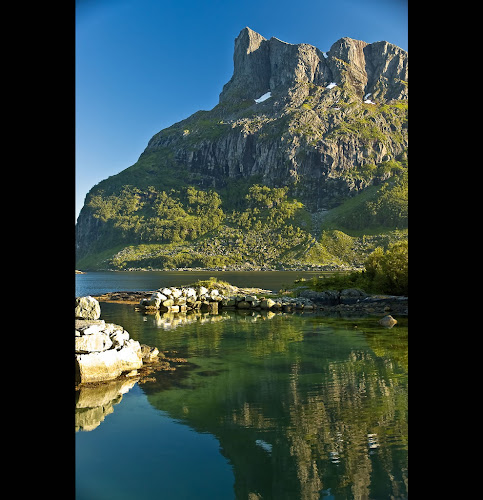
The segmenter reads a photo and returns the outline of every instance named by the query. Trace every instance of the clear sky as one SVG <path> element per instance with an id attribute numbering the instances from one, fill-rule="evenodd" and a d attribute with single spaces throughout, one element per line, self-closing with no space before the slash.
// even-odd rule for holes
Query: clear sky
<path id="1" fill-rule="evenodd" d="M 273 36 L 289 43 L 309 43 L 326 52 L 336 40 L 345 36 L 370 43 L 384 39 L 408 51 L 408 0 L 76 0 L 75 94 L 76 138 L 76 199 L 75 218 L 81 209 L 86 194 L 98 182 L 125 169 L 135 163 L 154 134 L 202 109 L 208 111 L 216 105 L 223 86 L 232 76 L 234 40 L 246 25 L 268 39 Z"/>

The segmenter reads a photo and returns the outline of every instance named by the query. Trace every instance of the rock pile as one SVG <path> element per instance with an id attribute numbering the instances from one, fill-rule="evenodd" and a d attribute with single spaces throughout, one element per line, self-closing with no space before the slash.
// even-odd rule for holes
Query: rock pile
<path id="1" fill-rule="evenodd" d="M 272 299 L 267 297 L 230 291 L 226 292 L 215 287 L 210 289 L 203 286 L 199 287 L 166 287 L 153 292 L 150 297 L 141 299 L 138 307 L 143 310 L 176 313 L 185 313 L 191 311 L 207 312 L 217 314 L 220 309 L 242 309 L 291 311 L 297 309 L 314 310 L 314 304 L 310 299 L 302 297 L 297 298 L 285 297 Z"/>
<path id="2" fill-rule="evenodd" d="M 143 345 L 131 338 L 126 330 L 122 326 L 100 320 L 100 307 L 98 301 L 91 296 L 76 298 L 75 318 L 75 384 L 98 382 L 115 379 L 121 376 L 133 376 L 138 374 L 137 370 L 142 367 L 144 363 L 152 363 L 157 361 L 159 353 L 158 349 Z"/>
<path id="3" fill-rule="evenodd" d="M 207 312 L 218 315 L 219 310 L 252 310 L 256 311 L 267 310 L 275 312 L 294 312 L 323 310 L 330 311 L 373 313 L 383 313 L 390 310 L 407 315 L 408 301 L 407 297 L 383 295 L 370 295 L 359 289 L 329 290 L 318 292 L 307 289 L 299 288 L 297 297 L 284 296 L 280 297 L 268 297 L 267 291 L 246 293 L 248 290 L 238 289 L 234 286 L 227 290 L 202 287 L 166 287 L 153 292 L 149 297 L 140 299 L 139 310 L 165 313 Z"/>
<path id="4" fill-rule="evenodd" d="M 218 304 L 223 298 L 218 289 L 214 288 L 210 290 L 202 286 L 197 288 L 189 287 L 180 288 L 172 287 L 165 287 L 153 292 L 151 296 L 140 300 L 139 306 L 146 310 L 158 310 L 162 312 L 185 312 L 193 310 L 198 310 L 205 312 L 218 313 Z"/>

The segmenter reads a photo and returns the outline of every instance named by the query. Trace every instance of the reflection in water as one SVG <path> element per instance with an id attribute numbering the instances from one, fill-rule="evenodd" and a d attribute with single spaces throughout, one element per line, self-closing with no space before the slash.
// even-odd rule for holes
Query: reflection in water
<path id="1" fill-rule="evenodd" d="M 81 386 L 75 393 L 76 404 L 75 405 L 75 431 L 90 431 L 98 427 L 107 415 L 111 414 L 114 410 L 113 406 L 120 403 L 122 399 L 122 395 L 128 392 L 136 383 L 139 377 L 135 377 L 130 379 L 122 379 L 111 381 L 96 385 Z"/>
<path id="2" fill-rule="evenodd" d="M 161 351 L 175 348 L 191 363 L 171 374 L 159 373 L 141 387 L 151 405 L 200 433 L 210 433 L 219 440 L 221 452 L 231 463 L 234 475 L 234 499 L 315 500 L 321 498 L 346 499 L 407 498 L 407 319 L 398 318 L 398 324 L 390 331 L 376 324 L 378 318 L 338 319 L 315 315 L 246 315 L 232 314 L 194 318 L 182 328 L 165 328 L 166 318 L 132 313 L 123 323 L 135 339 L 157 347 Z"/>

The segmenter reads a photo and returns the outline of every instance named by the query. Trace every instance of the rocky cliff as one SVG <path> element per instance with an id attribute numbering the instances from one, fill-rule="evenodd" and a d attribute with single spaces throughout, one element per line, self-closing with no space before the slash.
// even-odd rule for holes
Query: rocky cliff
<path id="1" fill-rule="evenodd" d="M 405 51 L 387 42 L 367 43 L 345 37 L 334 43 L 327 54 L 308 44 L 289 44 L 275 38 L 267 40 L 249 28 L 244 28 L 235 41 L 233 76 L 221 91 L 219 104 L 210 112 L 199 113 L 155 135 L 150 141 L 141 158 L 155 152 L 171 152 L 173 161 L 197 176 L 199 185 L 207 187 L 222 187 L 228 179 L 261 175 L 262 182 L 269 186 L 290 185 L 296 195 L 312 210 L 329 207 L 354 190 L 364 187 L 354 181 L 353 175 L 345 175 L 369 163 L 375 164 L 404 155 L 407 145 L 407 107 L 397 105 L 406 102 L 408 89 L 408 57 Z M 270 97 L 259 103 L 254 101 L 269 93 Z"/>
<path id="2" fill-rule="evenodd" d="M 398 47 L 387 42 L 377 42 L 371 44 L 345 37 L 334 43 L 328 52 L 324 53 L 317 48 L 307 44 L 290 44 L 273 37 L 269 41 L 246 26 L 235 40 L 234 61 L 234 72 L 232 78 L 224 87 L 220 97 L 220 102 L 236 99 L 254 99 L 269 91 L 283 93 L 300 83 L 309 83 L 325 87 L 334 81 L 339 86 L 347 82 L 352 86 L 358 97 L 362 99 L 364 95 L 371 94 L 375 98 L 387 100 L 407 98 L 408 65 L 407 53 Z"/>
<path id="3" fill-rule="evenodd" d="M 203 190 L 214 189 L 229 205 L 233 200 L 224 197 L 234 183 L 256 183 L 273 188 L 288 187 L 288 194 L 301 202 L 309 212 L 332 208 L 370 186 L 386 181 L 394 172 L 394 168 L 377 168 L 397 161 L 407 164 L 408 130 L 407 104 L 408 94 L 408 53 L 387 41 L 370 43 L 341 37 L 326 53 L 308 44 L 290 44 L 273 37 L 268 40 L 248 27 L 243 29 L 235 40 L 233 77 L 223 86 L 218 105 L 209 111 L 200 111 L 153 136 L 136 164 L 95 186 L 88 195 L 77 225 L 77 247 L 81 254 L 88 253 L 90 244 L 103 238 L 103 225 L 106 220 L 96 212 L 92 199 L 100 193 L 104 196 L 118 196 L 124 185 L 137 186 L 144 201 L 149 199 L 148 186 L 165 191 L 191 185 Z"/>

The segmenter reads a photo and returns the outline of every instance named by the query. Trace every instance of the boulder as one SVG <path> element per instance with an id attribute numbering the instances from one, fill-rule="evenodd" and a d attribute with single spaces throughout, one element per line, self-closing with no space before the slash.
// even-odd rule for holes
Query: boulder
<path id="1" fill-rule="evenodd" d="M 103 332 L 100 332 L 95 334 L 89 335 L 75 336 L 75 353 L 101 352 L 110 348 L 114 344 L 108 334 Z"/>
<path id="2" fill-rule="evenodd" d="M 115 379 L 121 375 L 120 365 L 118 355 L 117 356 L 118 351 L 112 349 L 96 353 L 80 354 L 75 354 L 75 363 L 76 383 L 85 383 L 96 382 Z"/>
<path id="3" fill-rule="evenodd" d="M 106 326 L 105 321 L 99 319 L 95 320 L 75 319 L 75 328 L 80 331 L 83 330 L 88 327 L 94 325 L 101 325 L 101 331 L 102 329 L 103 331 Z"/>
<path id="4" fill-rule="evenodd" d="M 340 292 L 340 304 L 354 304 L 367 297 L 367 294 L 362 290 L 354 288 L 344 289 Z"/>
<path id="5" fill-rule="evenodd" d="M 75 317 L 82 319 L 95 320 L 99 319 L 100 315 L 100 306 L 98 301 L 94 298 L 90 296 L 83 297 L 77 297 L 75 304 Z"/>
<path id="6" fill-rule="evenodd" d="M 155 347 L 151 347 L 145 344 L 141 344 L 141 351 L 142 359 L 143 363 L 151 363 L 157 361 L 159 356 L 159 350 Z"/>
<path id="7" fill-rule="evenodd" d="M 273 307 L 276 304 L 272 299 L 268 298 L 269 299 L 265 299 L 260 302 L 260 305 L 262 309 L 269 309 Z"/>
<path id="8" fill-rule="evenodd" d="M 111 338 L 113 348 L 118 349 L 122 348 L 127 340 L 129 340 L 129 335 L 127 331 L 119 330 L 118 330 L 111 334 L 110 335 L 110 340 Z"/>
<path id="9" fill-rule="evenodd" d="M 154 292 L 145 304 L 145 305 L 154 307 L 159 308 L 161 302 L 167 300 L 167 296 L 159 292 Z"/>
<path id="10" fill-rule="evenodd" d="M 306 298 L 317 304 L 330 305 L 335 305 L 339 304 L 339 292 L 335 290 L 328 290 L 319 292 L 311 290 L 304 290 L 298 295 L 301 297 Z"/>
<path id="11" fill-rule="evenodd" d="M 161 303 L 165 308 L 169 308 L 173 306 L 174 304 L 174 299 L 170 298 L 165 300 Z"/>
<path id="12" fill-rule="evenodd" d="M 119 325 L 111 323 L 106 324 L 104 320 L 99 320 L 100 310 L 99 302 L 91 297 L 81 297 L 76 299 L 76 316 L 81 315 L 85 316 L 98 317 L 93 319 L 75 319 L 75 384 L 80 384 L 109 381 L 117 378 L 122 375 L 132 375 L 137 374 L 136 370 L 143 366 L 143 357 L 152 360 L 160 353 L 157 349 L 146 346 L 143 351 L 139 342 L 129 338 L 129 334 Z M 155 291 L 150 298 L 157 304 L 165 296 Z"/>
<path id="13" fill-rule="evenodd" d="M 89 325 L 78 328 L 77 329 L 80 333 L 80 335 L 85 336 L 96 335 L 105 330 L 105 325 L 101 324 L 91 324 L 93 325 Z"/>
<path id="14" fill-rule="evenodd" d="M 100 352 L 92 352 L 85 354 L 75 354 L 75 361 L 76 383 L 89 383 L 110 380 L 117 378 L 124 372 L 128 372 L 142 367 L 142 357 L 140 343 L 131 339 L 120 349 L 110 349 Z"/>
<path id="15" fill-rule="evenodd" d="M 385 327 L 386 327 L 390 328 L 396 324 L 397 324 L 397 320 L 396 320 L 390 315 L 386 315 L 378 321 L 379 324 Z"/>
<path id="16" fill-rule="evenodd" d="M 122 372 L 134 370 L 142 367 L 142 358 L 141 347 L 139 342 L 132 339 L 129 339 L 120 350 L 116 351 L 118 355 L 119 366 L 122 374 Z"/>

